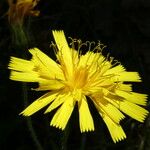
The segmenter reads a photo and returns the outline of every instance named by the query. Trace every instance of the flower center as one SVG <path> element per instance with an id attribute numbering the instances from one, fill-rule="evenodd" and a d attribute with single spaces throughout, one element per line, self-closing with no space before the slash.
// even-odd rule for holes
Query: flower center
<path id="1" fill-rule="evenodd" d="M 77 68 L 79 69 L 75 69 L 74 72 L 72 80 L 69 85 L 71 89 L 81 89 L 85 86 L 86 82 L 87 84 L 88 72 L 86 68 Z"/>

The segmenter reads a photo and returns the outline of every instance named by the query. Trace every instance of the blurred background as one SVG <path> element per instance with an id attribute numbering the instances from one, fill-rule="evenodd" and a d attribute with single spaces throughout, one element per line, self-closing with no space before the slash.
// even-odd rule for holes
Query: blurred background
<path id="1" fill-rule="evenodd" d="M 50 48 L 50 44 L 53 39 L 51 31 L 53 29 L 60 29 L 65 31 L 67 37 L 82 39 L 82 41 L 96 41 L 100 40 L 103 44 L 107 46 L 104 51 L 104 56 L 108 53 L 116 59 L 120 61 L 126 67 L 128 71 L 138 71 L 142 78 L 143 82 L 134 84 L 134 91 L 150 94 L 150 0 L 93 0 L 40 0 L 35 9 L 40 11 L 40 16 L 28 16 L 24 18 L 24 22 L 21 31 L 25 32 L 25 37 L 21 36 L 24 42 L 18 41 L 15 38 L 20 35 L 15 36 L 13 26 L 8 20 L 8 16 L 7 14 L 9 7 L 7 0 L 0 0 L 0 149 L 3 150 L 11 149 L 18 150 L 114 150 L 118 149 L 127 150 L 150 150 L 150 117 L 147 118 L 143 124 L 136 121 L 128 117 L 124 120 L 121 123 L 127 135 L 127 139 L 116 144 L 112 141 L 107 128 L 103 121 L 98 114 L 90 101 L 89 102 L 91 112 L 94 118 L 95 127 L 95 131 L 93 132 L 81 134 L 79 128 L 78 113 L 77 108 L 75 108 L 68 125 L 66 131 L 62 131 L 49 126 L 50 121 L 55 111 L 49 114 L 43 115 L 45 109 L 38 112 L 30 118 L 19 116 L 19 113 L 30 103 L 43 94 L 43 92 L 30 91 L 31 87 L 36 87 L 36 84 L 27 84 L 28 102 L 23 102 L 22 83 L 9 80 L 9 71 L 7 68 L 10 56 L 24 57 L 25 55 L 28 60 L 31 57 L 28 53 L 27 48 L 37 47 L 40 48 L 43 52 L 55 59 L 53 50 Z M 149 101 L 146 109 L 150 109 Z"/>

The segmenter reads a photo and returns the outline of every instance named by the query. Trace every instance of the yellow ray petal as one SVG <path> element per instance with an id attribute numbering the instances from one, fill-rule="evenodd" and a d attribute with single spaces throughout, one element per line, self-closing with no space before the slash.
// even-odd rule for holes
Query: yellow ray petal
<path id="1" fill-rule="evenodd" d="M 11 71 L 10 78 L 12 80 L 18 81 L 29 82 L 36 82 L 40 81 L 40 79 L 38 73 L 33 71 L 31 72 L 23 72 Z"/>
<path id="2" fill-rule="evenodd" d="M 120 120 L 121 120 L 125 118 L 125 117 L 118 109 L 111 104 L 107 102 L 108 103 L 104 104 L 100 103 L 99 106 L 99 110 L 101 110 L 110 118 L 112 119 L 110 120 L 114 120 L 112 121 L 118 124 L 119 124 Z"/>
<path id="3" fill-rule="evenodd" d="M 64 65 L 66 73 L 66 78 L 68 78 L 72 77 L 73 71 L 73 65 L 72 58 L 73 56 L 72 51 L 69 47 L 65 36 L 63 31 L 52 31 L 56 44 L 59 50 L 59 52 L 58 52 L 60 60 L 59 60 L 62 65 Z"/>
<path id="4" fill-rule="evenodd" d="M 41 79 L 41 82 L 39 79 L 39 87 L 33 90 L 39 91 L 46 90 L 58 90 L 63 88 L 64 86 L 64 85 L 63 81 L 57 80 L 58 79 L 50 80 L 46 80 L 46 78 L 44 83 Z"/>
<path id="5" fill-rule="evenodd" d="M 121 84 L 123 83 L 119 84 L 118 90 L 119 88 L 119 90 L 128 91 L 132 91 L 132 84 Z"/>
<path id="6" fill-rule="evenodd" d="M 70 50 L 73 52 L 71 52 L 72 54 L 72 58 L 74 66 L 78 64 L 79 60 L 78 52 L 75 50 L 71 48 Z"/>
<path id="7" fill-rule="evenodd" d="M 49 124 L 52 126 L 54 126 L 63 130 L 65 129 L 63 128 L 65 128 L 70 117 L 74 108 L 75 104 L 75 103 L 72 97 L 71 96 L 67 98 L 63 104 L 57 111 L 52 119 L 51 123 Z"/>
<path id="8" fill-rule="evenodd" d="M 117 74 L 126 70 L 125 69 L 122 65 L 117 65 L 119 66 L 116 66 L 108 70 L 104 73 L 104 75 L 115 74 Z"/>
<path id="9" fill-rule="evenodd" d="M 113 143 L 115 143 L 122 140 L 126 138 L 126 135 L 122 128 L 119 124 L 117 124 L 110 119 L 106 114 L 100 114 L 102 117 L 107 126 L 113 141 L 115 142 Z"/>
<path id="10" fill-rule="evenodd" d="M 8 66 L 8 68 L 14 70 L 18 71 L 29 72 L 33 70 L 34 66 L 34 65 L 31 61 L 18 58 L 14 57 L 11 57 L 10 62 Z"/>
<path id="11" fill-rule="evenodd" d="M 40 67 L 42 68 L 38 68 L 44 70 L 44 68 L 46 73 L 47 75 L 47 76 L 56 78 L 56 77 L 60 79 L 64 79 L 62 70 L 61 69 L 59 64 L 58 64 L 53 60 L 37 48 L 32 48 L 34 49 L 30 49 L 29 51 L 33 56 L 32 61 L 36 64 L 34 65 L 39 65 L 39 67 L 42 66 Z M 42 72 L 43 74 L 44 72 L 44 71 Z"/>
<path id="12" fill-rule="evenodd" d="M 126 99 L 126 100 L 136 104 L 143 105 L 145 106 L 147 101 L 147 97 L 148 95 L 147 94 L 143 94 L 132 92 L 127 92 L 119 90 L 115 90 L 117 91 L 115 92 L 117 95 L 122 97 Z"/>
<path id="13" fill-rule="evenodd" d="M 74 100 L 79 101 L 81 100 L 82 96 L 82 90 L 80 89 L 75 89 L 74 92 L 73 90 L 71 94 L 74 99 Z"/>
<path id="14" fill-rule="evenodd" d="M 145 109 L 135 104 L 128 101 L 120 101 L 119 104 L 120 110 L 123 111 L 123 112 L 136 120 L 138 120 L 140 122 L 144 122 L 144 120 L 148 114 L 149 112 Z"/>
<path id="15" fill-rule="evenodd" d="M 101 70 L 100 75 L 104 75 L 106 71 L 110 69 L 112 66 L 112 64 L 108 61 L 104 61 L 101 66 Z"/>
<path id="16" fill-rule="evenodd" d="M 80 128 L 81 132 L 92 131 L 94 131 L 94 126 L 93 119 L 90 112 L 86 98 L 87 97 L 83 97 L 81 100 L 81 101 L 78 102 L 79 116 Z"/>
<path id="17" fill-rule="evenodd" d="M 138 73 L 136 72 L 123 72 L 119 73 L 115 78 L 114 76 L 114 81 L 122 81 L 125 82 L 123 81 L 132 82 L 141 82 L 141 79 Z"/>
<path id="18" fill-rule="evenodd" d="M 96 53 L 88 51 L 85 55 L 81 55 L 80 58 L 78 66 L 80 69 L 80 67 L 84 67 L 93 65 L 93 66 L 98 63 L 99 62 L 97 62 L 100 57 L 100 54 L 98 53 Z M 95 63 L 94 65 L 92 64 Z"/>
<path id="19" fill-rule="evenodd" d="M 50 112 L 59 106 L 63 103 L 64 103 L 68 96 L 69 95 L 64 94 L 62 95 L 58 95 L 56 99 L 51 103 L 53 104 L 50 104 L 50 105 L 45 112 L 46 113 Z"/>
<path id="20" fill-rule="evenodd" d="M 28 106 L 27 108 L 20 113 L 21 114 L 25 116 L 30 116 L 47 105 L 51 102 L 56 98 L 57 93 L 51 92 L 50 92 L 46 94 L 41 97 Z"/>

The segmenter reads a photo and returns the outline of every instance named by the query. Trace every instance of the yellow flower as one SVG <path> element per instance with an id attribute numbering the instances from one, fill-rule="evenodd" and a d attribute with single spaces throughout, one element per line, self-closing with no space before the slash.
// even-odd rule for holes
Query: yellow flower
<path id="1" fill-rule="evenodd" d="M 93 119 L 90 112 L 87 101 L 88 96 L 94 104 L 98 112 L 103 119 L 107 126 L 109 130 L 111 136 L 114 142 L 122 140 L 126 138 L 126 135 L 121 127 L 120 122 L 124 117 L 125 119 L 124 113 L 142 123 L 148 114 L 148 111 L 143 108 L 146 104 L 147 95 L 139 93 L 132 92 L 132 87 L 131 82 L 141 82 L 141 78 L 137 72 L 130 72 L 126 71 L 124 67 L 119 63 L 114 63 L 115 61 L 111 58 L 105 58 L 102 54 L 102 47 L 100 43 L 92 50 L 82 55 L 81 52 L 82 46 L 89 45 L 88 47 L 90 50 L 93 44 L 88 42 L 82 44 L 80 40 L 73 40 L 71 44 L 71 48 L 69 47 L 67 42 L 63 31 L 53 31 L 53 34 L 56 44 L 54 44 L 57 59 L 57 63 L 38 49 L 36 48 L 30 49 L 29 51 L 32 55 L 32 60 L 25 60 L 15 57 L 11 57 L 9 67 L 12 71 L 11 72 L 10 79 L 18 81 L 31 82 L 39 82 L 39 87 L 34 90 L 41 91 L 47 90 L 50 91 L 35 101 L 23 111 L 20 113 L 25 116 L 29 116 L 33 114 L 39 110 L 47 105 L 49 105 L 45 112 L 46 113 L 50 112 L 56 108 L 59 107 L 57 111 L 51 121 L 50 125 L 64 130 L 76 104 L 78 105 L 79 115 L 80 128 L 81 132 L 94 131 L 94 126 Z M 76 47 L 79 50 L 75 50 Z"/>
<path id="2" fill-rule="evenodd" d="M 40 12 L 41 11 L 33 10 L 35 6 L 36 6 L 39 1 L 40 0 L 16 0 L 15 4 L 14 1 L 15 0 L 8 0 L 9 8 L 9 9 L 7 13 L 9 22 L 13 24 L 20 23 L 18 24 L 22 24 L 24 20 L 24 17 L 27 16 L 38 16 Z"/>

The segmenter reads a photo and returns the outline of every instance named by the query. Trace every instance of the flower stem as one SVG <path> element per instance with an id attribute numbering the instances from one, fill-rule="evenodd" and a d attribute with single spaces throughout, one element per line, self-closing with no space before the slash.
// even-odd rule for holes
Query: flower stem
<path id="1" fill-rule="evenodd" d="M 27 125 L 29 129 L 31 136 L 32 137 L 35 144 L 37 148 L 37 150 L 44 150 L 42 147 L 42 146 L 39 141 L 35 131 L 33 127 L 31 117 L 27 117 L 26 119 L 27 121 Z M 26 83 L 23 83 L 22 86 L 23 99 L 25 107 L 28 105 L 28 94 L 27 87 Z"/>

